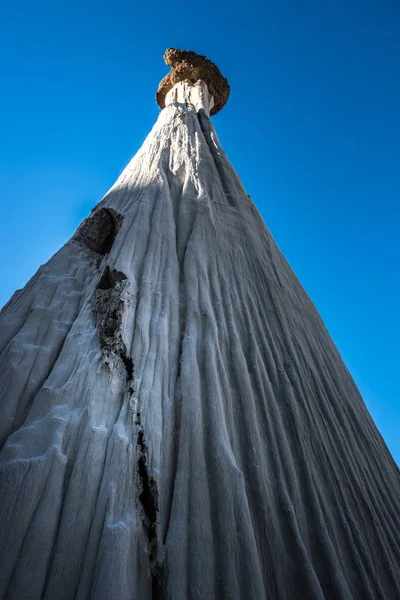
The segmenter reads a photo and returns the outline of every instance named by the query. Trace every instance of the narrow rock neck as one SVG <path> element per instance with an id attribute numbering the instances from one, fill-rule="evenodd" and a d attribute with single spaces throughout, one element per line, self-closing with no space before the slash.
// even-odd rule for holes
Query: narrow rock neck
<path id="1" fill-rule="evenodd" d="M 193 84 L 188 80 L 177 82 L 166 95 L 165 100 L 165 105 L 166 107 L 172 104 L 185 104 L 192 105 L 197 112 L 202 108 L 209 116 L 214 104 L 214 98 L 210 93 L 206 84 L 202 79 Z"/>

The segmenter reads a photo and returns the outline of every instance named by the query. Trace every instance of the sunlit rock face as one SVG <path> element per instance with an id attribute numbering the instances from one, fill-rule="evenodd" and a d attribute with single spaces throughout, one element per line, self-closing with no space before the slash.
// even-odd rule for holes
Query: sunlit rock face
<path id="1" fill-rule="evenodd" d="M 248 599 L 399 599 L 400 475 L 319 315 L 277 247 L 223 151 L 208 116 L 214 103 L 204 82 L 179 82 L 167 93 L 166 105 L 141 149 L 71 240 L 12 298 L 1 313 L 0 379 L 1 383 L 0 521 L 1 527 L 0 598 L 38 600 Z"/>
<path id="2" fill-rule="evenodd" d="M 181 103 L 183 111 L 189 107 L 197 112 L 201 110 L 205 112 L 209 117 L 211 111 L 214 106 L 214 98 L 210 93 L 207 86 L 203 81 L 200 80 L 193 84 L 188 81 L 184 81 L 176 85 L 166 94 L 165 101 L 166 106 L 174 105 L 178 108 Z"/>

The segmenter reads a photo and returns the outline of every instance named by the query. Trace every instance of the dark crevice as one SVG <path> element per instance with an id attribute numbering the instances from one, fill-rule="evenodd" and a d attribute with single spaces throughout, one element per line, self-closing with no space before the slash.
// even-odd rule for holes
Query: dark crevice
<path id="1" fill-rule="evenodd" d="M 86 219 L 79 228 L 75 236 L 76 240 L 89 249 L 101 255 L 104 255 L 110 252 L 118 232 L 122 223 L 122 216 L 112 209 L 106 208 L 102 208 Z"/>
<path id="2" fill-rule="evenodd" d="M 98 333 L 101 348 L 105 357 L 116 356 L 122 361 L 126 370 L 128 382 L 134 379 L 134 364 L 132 359 L 129 355 L 127 348 L 122 336 L 123 324 L 123 317 L 125 309 L 126 295 L 124 291 L 127 280 L 127 276 L 123 272 L 113 269 L 107 266 L 104 270 L 102 275 L 95 289 L 91 300 L 95 323 Z"/>
<path id="3" fill-rule="evenodd" d="M 104 270 L 92 296 L 91 303 L 100 344 L 106 364 L 112 357 L 120 359 L 125 367 L 129 394 L 134 394 L 134 364 L 123 338 L 123 320 L 128 292 L 127 285 L 127 276 L 123 273 L 107 266 Z M 157 517 L 159 508 L 158 491 L 156 481 L 149 473 L 147 458 L 148 454 L 139 412 L 137 412 L 136 424 L 137 428 L 137 447 L 138 451 L 137 468 L 137 476 L 139 499 L 142 510 L 142 519 L 144 531 L 147 539 L 150 572 L 152 581 L 152 600 L 166 600 L 166 580 L 165 567 L 160 563 L 157 529 Z"/>
<path id="4" fill-rule="evenodd" d="M 104 271 L 98 284 L 97 283 L 96 289 L 106 290 L 114 288 L 116 284 L 120 281 L 126 280 L 127 276 L 122 272 L 114 269 L 110 269 L 108 265 Z"/>
<path id="5" fill-rule="evenodd" d="M 156 565 L 152 570 L 152 600 L 167 600 L 166 574 L 164 566 Z"/>
<path id="6" fill-rule="evenodd" d="M 177 379 L 181 376 L 181 372 L 182 362 L 181 358 L 182 354 L 182 348 L 183 344 L 181 339 L 180 341 L 178 355 L 179 356 L 178 360 L 177 371 Z"/>
<path id="7" fill-rule="evenodd" d="M 133 380 L 134 374 L 134 364 L 132 358 L 127 354 L 126 345 L 124 351 L 120 350 L 119 355 L 121 359 L 124 364 L 127 374 L 127 378 L 129 382 L 130 381 Z"/>
<path id="8" fill-rule="evenodd" d="M 154 478 L 149 475 L 147 461 L 147 447 L 145 442 L 143 429 L 140 420 L 140 413 L 138 413 L 136 423 L 139 427 L 137 439 L 138 453 L 138 459 L 137 468 L 139 484 L 139 498 L 143 511 L 143 526 L 147 537 L 149 554 L 151 578 L 152 578 L 152 600 L 166 600 L 166 575 L 165 568 L 158 560 L 157 514 L 159 509 L 157 484 Z"/>
<path id="9" fill-rule="evenodd" d="M 142 490 L 139 496 L 145 515 L 146 526 L 150 549 L 150 559 L 154 560 L 154 553 L 156 549 L 156 522 L 158 503 L 158 497 L 156 485 L 154 479 L 148 475 L 146 460 L 146 447 L 144 441 L 143 431 L 139 429 L 138 438 L 138 445 L 140 452 L 138 462 L 138 472 L 141 483 Z"/>

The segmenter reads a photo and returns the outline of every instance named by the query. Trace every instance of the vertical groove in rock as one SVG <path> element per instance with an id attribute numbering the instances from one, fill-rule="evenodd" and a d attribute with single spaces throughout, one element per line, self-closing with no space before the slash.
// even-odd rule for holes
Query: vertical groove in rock
<path id="1" fill-rule="evenodd" d="M 140 420 L 140 414 L 138 411 L 136 423 L 138 427 L 137 440 L 138 455 L 137 468 L 139 491 L 139 498 L 143 513 L 143 526 L 147 536 L 151 579 L 152 577 L 152 596 L 153 600 L 164 600 L 166 597 L 166 575 L 165 568 L 159 558 L 159 548 L 157 518 L 159 511 L 158 491 L 156 481 L 148 472 L 147 455 L 147 449 L 144 437 L 144 432 Z"/>

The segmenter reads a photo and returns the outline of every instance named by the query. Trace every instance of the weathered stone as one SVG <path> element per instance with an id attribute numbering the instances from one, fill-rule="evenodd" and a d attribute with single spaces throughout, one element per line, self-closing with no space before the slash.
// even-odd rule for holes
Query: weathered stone
<path id="1" fill-rule="evenodd" d="M 164 58 L 167 65 L 172 67 L 171 71 L 166 75 L 160 83 L 156 96 L 157 102 L 161 109 L 165 107 L 165 98 L 169 90 L 175 86 L 179 82 L 187 80 L 193 83 L 202 80 L 207 84 L 208 88 L 214 99 L 214 105 L 211 111 L 211 116 L 220 111 L 226 103 L 230 94 L 230 87 L 226 78 L 222 76 L 217 66 L 205 56 L 199 55 L 192 51 L 181 50 L 173 48 L 168 48 L 164 54 Z"/>
<path id="2" fill-rule="evenodd" d="M 122 222 L 122 217 L 112 209 L 100 208 L 87 218 L 78 229 L 75 236 L 75 240 L 82 245 L 99 254 L 103 255 L 109 252 L 111 248 Z"/>
<path id="3" fill-rule="evenodd" d="M 212 104 L 205 82 L 183 80 L 168 92 L 168 103 L 141 149 L 75 236 L 8 303 L 0 315 L 0 600 L 97 600 L 296 600 L 397 600 L 400 596 L 400 475 L 316 309 L 285 260 L 222 149 L 207 113 Z"/>

